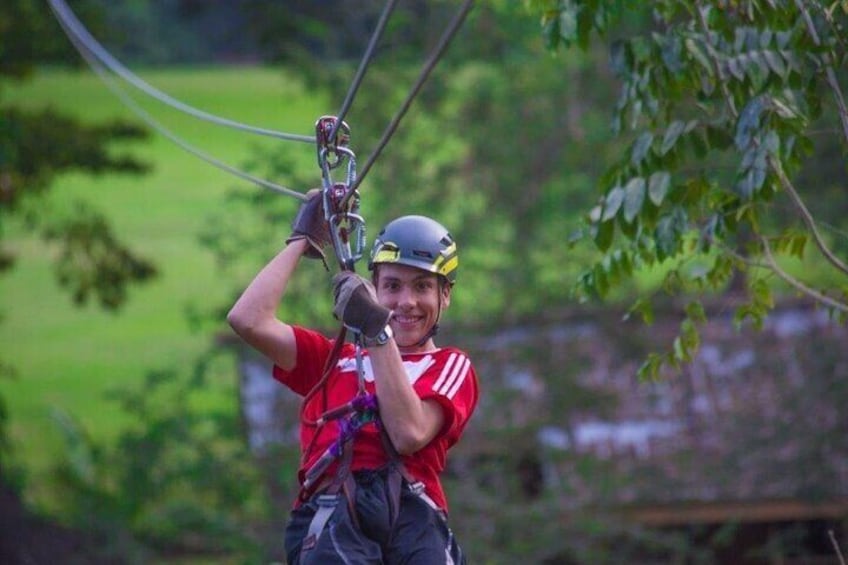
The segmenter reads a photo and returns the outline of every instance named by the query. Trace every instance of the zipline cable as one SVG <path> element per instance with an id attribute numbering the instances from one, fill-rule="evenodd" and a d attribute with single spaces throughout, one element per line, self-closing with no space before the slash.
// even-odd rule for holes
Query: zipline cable
<path id="1" fill-rule="evenodd" d="M 66 34 L 72 40 L 79 50 L 80 44 L 106 67 L 132 85 L 163 103 L 197 118 L 228 127 L 256 134 L 292 141 L 315 143 L 315 138 L 311 136 L 292 134 L 249 125 L 225 118 L 220 117 L 192 107 L 157 89 L 133 73 L 108 52 L 88 31 L 75 15 L 64 0 L 48 0 L 49 5 Z"/>
<path id="2" fill-rule="evenodd" d="M 341 108 L 336 116 L 336 122 L 328 138 L 334 140 L 339 127 L 343 123 L 344 119 L 352 104 L 354 98 L 362 82 L 365 72 L 373 57 L 374 51 L 379 40 L 385 28 L 387 22 L 397 3 L 397 0 L 389 0 L 385 5 L 377 24 L 372 34 L 368 45 L 346 95 Z"/>
<path id="3" fill-rule="evenodd" d="M 398 111 L 384 132 L 378 144 L 359 173 L 351 188 L 352 191 L 357 189 L 382 151 L 388 143 L 403 118 L 428 77 L 439 61 L 450 43 L 457 33 L 474 4 L 474 0 L 465 0 L 442 35 L 436 47 L 422 69 L 421 73 Z"/>
<path id="4" fill-rule="evenodd" d="M 242 171 L 206 154 L 183 140 L 169 130 L 154 118 L 120 88 L 114 78 L 109 73 L 107 68 L 75 36 L 69 33 L 68 37 L 81 55 L 107 86 L 122 102 L 140 116 L 142 120 L 164 136 L 185 150 L 206 162 L 238 177 L 270 190 L 305 201 L 307 197 L 301 193 L 247 173 Z M 60 19 L 59 23 L 64 29 L 64 20 Z"/>
<path id="5" fill-rule="evenodd" d="M 154 88 L 129 70 L 109 53 L 86 29 L 63 0 L 48 0 L 51 9 L 68 37 L 87 62 L 118 97 L 152 127 L 178 145 L 206 162 L 260 186 L 304 200 L 306 195 L 243 172 L 204 153 L 184 141 L 164 127 L 122 90 L 117 85 L 106 70 L 110 70 L 135 87 L 161 102 L 195 117 L 220 125 L 286 140 L 314 143 L 314 137 L 286 133 L 247 125 L 198 110 Z M 351 193 L 357 189 L 389 141 L 434 68 L 455 36 L 474 4 L 474 0 L 465 0 L 441 37 L 403 103 L 384 132 L 376 147 L 350 188 Z M 396 4 L 396 0 L 388 0 L 344 101 L 334 126 L 333 136 L 341 125 L 354 100 L 379 39 Z"/>

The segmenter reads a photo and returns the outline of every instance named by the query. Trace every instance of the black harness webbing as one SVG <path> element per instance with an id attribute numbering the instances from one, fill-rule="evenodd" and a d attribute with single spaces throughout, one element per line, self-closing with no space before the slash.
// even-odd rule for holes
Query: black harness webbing
<path id="1" fill-rule="evenodd" d="M 304 560 L 310 550 L 316 547 L 319 539 L 336 509 L 343 495 L 346 499 L 351 519 L 359 530 L 360 529 L 356 508 L 356 483 L 350 470 L 352 455 L 352 442 L 347 442 L 335 475 L 325 488 L 318 486 L 316 500 L 318 507 L 310 523 L 307 534 L 301 546 L 300 561 Z M 444 516 L 443 512 L 426 492 L 423 483 L 415 479 L 408 471 L 383 426 L 378 423 L 382 444 L 389 457 L 388 470 L 386 478 L 389 508 L 389 523 L 392 531 L 399 516 L 400 510 L 401 491 L 405 480 L 411 492 L 417 496 L 435 511 Z"/>

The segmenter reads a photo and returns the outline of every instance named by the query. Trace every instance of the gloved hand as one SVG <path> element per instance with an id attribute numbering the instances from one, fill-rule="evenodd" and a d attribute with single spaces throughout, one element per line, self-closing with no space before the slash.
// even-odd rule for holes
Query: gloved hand
<path id="1" fill-rule="evenodd" d="M 326 261 L 323 249 L 330 241 L 330 236 L 326 220 L 324 216 L 322 192 L 316 188 L 306 192 L 307 199 L 302 203 L 292 224 L 292 233 L 286 240 L 287 244 L 296 240 L 304 239 L 310 244 L 304 254 L 307 258 L 322 259 L 326 266 Z"/>
<path id="2" fill-rule="evenodd" d="M 387 325 L 392 314 L 391 310 L 379 304 L 374 287 L 369 281 L 350 271 L 342 271 L 333 278 L 334 292 L 334 307 L 333 312 L 337 319 L 341 320 L 346 327 L 363 335 L 368 339 L 375 339 Z"/>

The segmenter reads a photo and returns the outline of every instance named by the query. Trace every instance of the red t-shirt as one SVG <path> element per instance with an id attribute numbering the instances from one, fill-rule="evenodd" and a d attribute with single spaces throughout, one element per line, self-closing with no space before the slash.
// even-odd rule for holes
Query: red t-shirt
<path id="1" fill-rule="evenodd" d="M 445 466 L 447 452 L 459 439 L 477 404 L 478 390 L 476 374 L 467 355 L 456 348 L 441 348 L 433 352 L 401 355 L 411 385 L 422 400 L 433 399 L 442 406 L 444 414 L 444 427 L 429 444 L 414 454 L 402 457 L 405 467 L 413 477 L 423 483 L 427 493 L 441 509 L 447 510 L 447 503 L 439 478 Z M 296 367 L 289 372 L 274 366 L 273 377 L 300 395 L 306 395 L 320 379 L 333 342 L 321 334 L 304 328 L 294 327 L 297 349 Z M 326 408 L 323 393 L 314 394 L 305 408 L 305 417 L 314 421 L 326 410 L 345 404 L 354 398 L 358 390 L 358 381 L 354 346 L 347 342 L 343 347 L 337 363 L 326 384 Z M 353 442 L 351 470 L 376 469 L 389 463 L 378 429 L 374 423 L 367 423 L 357 432 Z M 306 471 L 338 437 L 338 420 L 331 420 L 318 429 L 312 426 L 301 425 L 301 450 L 305 452 L 311 444 L 306 460 L 301 462 L 299 477 L 302 484 Z M 375 384 L 370 360 L 366 350 L 363 355 L 363 368 L 366 392 L 375 394 Z M 326 472 L 333 473 L 338 465 L 335 461 Z"/>

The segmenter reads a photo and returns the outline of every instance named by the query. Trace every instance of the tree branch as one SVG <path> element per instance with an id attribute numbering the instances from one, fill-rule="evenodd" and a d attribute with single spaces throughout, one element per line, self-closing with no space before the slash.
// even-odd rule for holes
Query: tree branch
<path id="1" fill-rule="evenodd" d="M 815 221 L 783 169 L 779 161 L 770 155 L 768 160 L 770 168 L 776 173 L 783 187 L 797 208 L 803 220 L 810 231 L 818 248 L 825 257 L 835 268 L 848 275 L 848 265 L 835 256 L 826 244 L 817 228 Z M 835 94 L 846 141 L 848 141 L 848 110 L 831 65 L 829 55 L 822 55 L 826 65 L 828 81 Z M 731 112 L 734 118 L 738 117 L 735 106 L 720 64 L 712 49 L 708 49 L 710 58 L 716 70 L 718 83 L 727 101 Z M 820 46 L 821 42 L 808 11 L 802 0 L 795 0 L 799 10 L 803 14 L 809 31 L 816 45 Z M 709 30 L 700 0 L 696 5 L 699 22 L 706 38 L 709 34 Z"/>
<path id="2" fill-rule="evenodd" d="M 772 156 L 769 156 L 768 160 L 770 168 L 775 172 L 779 179 L 782 187 L 790 197 L 798 210 L 805 224 L 812 234 L 815 242 L 820 251 L 833 266 L 848 276 L 848 265 L 835 256 L 824 241 L 820 233 L 817 228 L 815 220 L 809 211 L 792 183 L 785 173 L 779 161 Z"/>
<path id="3" fill-rule="evenodd" d="M 848 304 L 841 302 L 821 293 L 814 289 L 807 286 L 784 271 L 777 263 L 772 253 L 767 240 L 764 236 L 757 236 L 760 242 L 764 251 L 765 263 L 753 260 L 740 254 L 728 246 L 718 242 L 715 243 L 726 253 L 738 261 L 750 267 L 762 268 L 771 271 L 791 286 L 800 292 L 821 303 L 840 311 L 848 313 Z"/>
<path id="4" fill-rule="evenodd" d="M 777 263 L 772 253 L 767 240 L 764 236 L 759 236 L 759 240 L 762 246 L 764 252 L 764 256 L 768 264 L 768 268 L 787 283 L 802 293 L 813 298 L 817 301 L 841 312 L 848 313 L 848 305 L 819 292 L 816 290 L 807 286 L 790 275 L 782 269 Z"/>
<path id="5" fill-rule="evenodd" d="M 822 58 L 825 65 L 825 70 L 827 81 L 835 97 L 844 137 L 846 142 L 848 142 L 848 107 L 846 103 L 833 67 L 831 59 L 828 53 L 823 53 Z M 814 43 L 817 47 L 821 47 L 821 40 L 816 29 L 806 5 L 805 0 L 795 0 L 796 6 L 803 17 L 810 35 Z"/>

